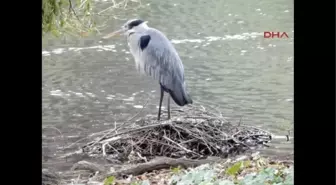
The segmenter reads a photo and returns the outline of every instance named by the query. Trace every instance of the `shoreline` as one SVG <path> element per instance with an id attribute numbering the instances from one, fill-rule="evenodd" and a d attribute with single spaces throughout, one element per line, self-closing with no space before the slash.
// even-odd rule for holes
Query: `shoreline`
<path id="1" fill-rule="evenodd" d="M 114 176 L 110 175 L 103 178 L 100 173 L 104 167 L 96 164 L 83 161 L 81 161 L 75 164 L 70 171 L 59 173 L 50 171 L 46 169 L 42 169 L 42 185 L 50 184 L 71 185 L 112 185 L 117 184 L 122 185 L 131 184 L 135 185 L 148 184 L 173 184 L 174 179 L 176 184 L 185 184 L 187 180 L 192 184 L 223 184 L 227 185 L 242 184 L 248 184 L 255 185 L 268 183 L 270 185 L 274 184 L 281 185 L 294 185 L 293 176 L 293 168 L 294 166 L 293 155 L 278 157 L 266 157 L 259 155 L 259 152 L 255 152 L 247 155 L 242 155 L 234 157 L 206 163 L 189 167 L 171 166 L 157 170 L 148 171 L 137 175 L 121 176 Z M 70 176 L 74 177 L 69 179 Z M 208 174 L 208 176 L 203 174 Z"/>
<path id="2" fill-rule="evenodd" d="M 174 110 L 175 117 L 169 120 L 156 121 L 156 115 L 148 115 L 133 121 L 129 120 L 120 125 L 114 125 L 114 128 L 91 134 L 89 138 L 84 138 L 73 143 L 68 143 L 59 149 L 57 154 L 64 153 L 58 159 L 68 161 L 68 167 L 63 170 L 53 170 L 54 164 L 43 165 L 43 184 L 81 185 L 85 184 L 90 185 L 133 184 L 152 184 L 171 184 L 172 178 L 183 180 L 184 176 L 194 176 L 189 173 L 198 173 L 199 168 L 203 168 L 203 173 L 211 173 L 216 182 L 203 182 L 207 184 L 223 184 L 222 180 L 226 179 L 225 183 L 235 183 L 244 179 L 246 175 L 250 174 L 249 178 L 253 178 L 253 174 L 257 176 L 270 169 L 273 174 L 293 166 L 293 156 L 289 155 L 283 156 L 262 156 L 258 150 L 271 147 L 267 144 L 273 140 L 293 140 L 293 137 L 285 136 L 276 136 L 266 130 L 239 123 L 231 123 L 222 116 L 213 113 L 203 107 L 191 106 L 178 110 Z M 69 151 L 80 142 L 84 143 L 74 152 Z M 160 183 L 153 177 L 163 176 Z M 232 174 L 223 175 L 224 171 L 228 171 Z M 205 167 L 209 171 L 204 171 Z M 149 182 L 140 182 L 144 180 Z M 217 169 L 216 173 L 213 169 Z"/>

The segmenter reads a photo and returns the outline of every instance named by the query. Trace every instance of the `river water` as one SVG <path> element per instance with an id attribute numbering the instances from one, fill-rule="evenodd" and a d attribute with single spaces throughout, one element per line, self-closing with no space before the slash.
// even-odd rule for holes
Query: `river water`
<path id="1" fill-rule="evenodd" d="M 43 129 L 43 137 L 47 142 L 43 146 L 43 150 L 46 156 L 45 160 L 52 158 L 56 155 L 59 148 L 91 133 L 111 127 L 115 122 L 119 123 L 137 113 L 148 100 L 148 103 L 140 116 L 149 113 L 156 114 L 159 98 L 159 87 L 157 82 L 136 73 L 133 58 L 128 50 L 125 38 L 115 38 L 102 43 L 99 37 L 116 29 L 128 19 L 138 17 L 148 21 L 148 25 L 164 32 L 173 43 L 179 53 L 185 67 L 185 79 L 190 93 L 196 103 L 216 107 L 229 120 L 257 126 L 269 130 L 275 134 L 284 136 L 293 125 L 293 1 L 283 0 L 229 0 L 225 1 L 207 0 L 179 1 L 175 0 L 165 1 L 142 0 L 142 6 L 136 10 L 115 10 L 114 14 L 120 19 L 114 19 L 105 14 L 97 18 L 107 20 L 108 26 L 103 30 L 101 35 L 78 39 L 64 40 L 60 39 L 46 38 L 42 53 L 42 89 L 43 93 L 42 102 L 42 116 L 43 126 L 48 128 Z M 292 142 L 279 141 L 270 151 L 275 154 L 292 152 L 293 148 Z M 276 39 L 269 39 L 263 38 L 263 31 L 286 32 L 290 38 Z M 109 1 L 98 1 L 96 5 L 102 10 L 112 5 Z M 60 131 L 67 142 L 59 138 Z"/>

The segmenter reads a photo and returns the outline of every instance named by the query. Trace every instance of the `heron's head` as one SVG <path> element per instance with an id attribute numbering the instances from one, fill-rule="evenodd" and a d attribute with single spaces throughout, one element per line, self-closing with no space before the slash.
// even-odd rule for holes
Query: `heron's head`
<path id="1" fill-rule="evenodd" d="M 103 37 L 105 39 L 107 39 L 114 36 L 123 34 L 124 35 L 128 36 L 133 33 L 141 33 L 147 30 L 148 29 L 147 22 L 139 19 L 131 19 L 121 26 L 121 29 L 120 29 L 109 34 Z"/>

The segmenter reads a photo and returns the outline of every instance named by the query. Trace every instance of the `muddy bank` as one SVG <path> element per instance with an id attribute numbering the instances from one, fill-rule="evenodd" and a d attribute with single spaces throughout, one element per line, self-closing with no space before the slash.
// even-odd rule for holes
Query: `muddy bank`
<path id="1" fill-rule="evenodd" d="M 155 184 L 159 185 L 170 184 L 198 184 L 208 182 L 210 184 L 228 184 L 232 185 L 240 181 L 243 184 L 270 184 L 293 185 L 293 167 L 294 165 L 293 156 L 290 155 L 279 158 L 274 158 L 262 157 L 256 152 L 224 159 L 213 157 L 203 160 L 174 159 L 168 158 L 158 158 L 152 161 L 134 166 L 124 170 L 129 175 L 118 175 L 112 167 L 109 172 L 104 174 L 104 168 L 96 164 L 84 161 L 80 161 L 73 166 L 71 170 L 60 174 L 44 169 L 42 172 L 42 177 L 43 185 L 60 184 L 68 185 L 70 184 L 105 185 L 120 184 L 118 185 L 135 184 Z M 70 175 L 74 178 L 69 180 Z M 211 177 L 203 175 L 211 175 Z"/>

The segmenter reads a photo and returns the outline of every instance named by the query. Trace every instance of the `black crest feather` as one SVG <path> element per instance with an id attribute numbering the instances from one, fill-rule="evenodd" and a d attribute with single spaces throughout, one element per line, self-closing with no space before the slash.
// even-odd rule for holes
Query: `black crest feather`
<path id="1" fill-rule="evenodd" d="M 145 21 L 143 21 L 139 19 L 135 20 L 131 22 L 128 24 L 128 28 L 131 29 L 134 27 L 139 25 L 144 22 Z"/>

